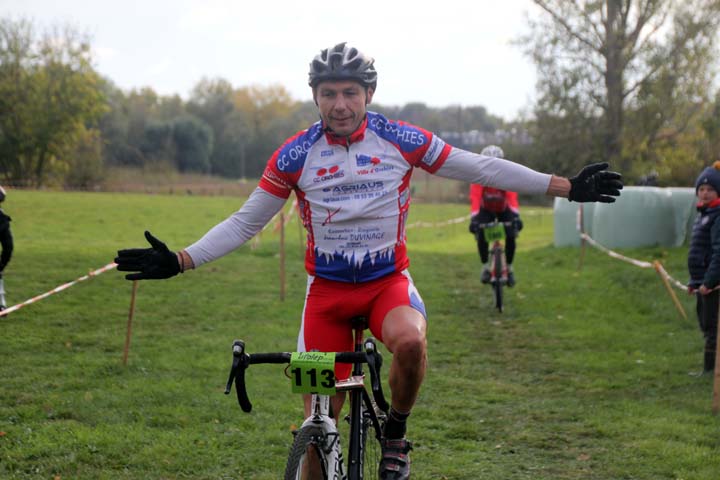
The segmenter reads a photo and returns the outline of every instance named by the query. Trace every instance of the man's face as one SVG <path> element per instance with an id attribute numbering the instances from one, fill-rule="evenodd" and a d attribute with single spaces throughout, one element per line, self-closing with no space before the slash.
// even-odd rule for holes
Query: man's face
<path id="1" fill-rule="evenodd" d="M 367 104 L 372 100 L 373 89 L 366 89 L 358 83 L 351 81 L 326 81 L 318 84 L 313 93 L 322 119 L 327 127 L 338 136 L 350 136 L 360 125 L 365 117 Z"/>

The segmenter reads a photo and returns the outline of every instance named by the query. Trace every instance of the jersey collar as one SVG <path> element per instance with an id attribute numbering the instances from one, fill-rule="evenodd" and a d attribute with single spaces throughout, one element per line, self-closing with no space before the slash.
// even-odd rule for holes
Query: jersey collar
<path id="1" fill-rule="evenodd" d="M 358 142 L 363 140 L 368 121 L 367 114 L 363 121 L 357 129 L 348 137 L 340 136 L 335 135 L 333 132 L 323 125 L 326 139 L 329 145 L 340 145 L 347 148 L 350 144 Z"/>

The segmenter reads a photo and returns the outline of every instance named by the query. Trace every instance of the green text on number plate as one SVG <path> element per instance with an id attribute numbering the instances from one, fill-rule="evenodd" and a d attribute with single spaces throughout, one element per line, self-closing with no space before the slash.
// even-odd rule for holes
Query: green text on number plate
<path id="1" fill-rule="evenodd" d="M 332 395 L 336 393 L 335 388 L 335 378 L 334 373 L 335 357 L 335 353 L 329 352 L 292 352 L 290 366 L 291 373 L 292 393 L 316 393 L 326 395 Z"/>
<path id="2" fill-rule="evenodd" d="M 497 224 L 490 227 L 483 228 L 485 238 L 488 243 L 496 241 L 502 241 L 505 237 L 505 232 L 503 224 Z"/>

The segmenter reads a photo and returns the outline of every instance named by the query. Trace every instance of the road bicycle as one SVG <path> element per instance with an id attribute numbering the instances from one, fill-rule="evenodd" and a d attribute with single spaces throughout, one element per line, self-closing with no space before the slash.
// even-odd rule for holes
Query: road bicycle
<path id="1" fill-rule="evenodd" d="M 483 235 L 490 248 L 489 252 L 490 264 L 490 278 L 489 283 L 493 290 L 495 305 L 499 312 L 503 313 L 503 288 L 508 282 L 508 267 L 505 254 L 504 245 L 504 241 L 506 236 L 505 227 L 509 227 L 513 225 L 513 221 L 508 221 L 502 222 L 495 220 L 488 223 L 481 223 L 477 224 L 478 229 L 476 235 Z"/>
<path id="2" fill-rule="evenodd" d="M 373 338 L 363 339 L 363 333 L 367 325 L 366 317 L 356 317 L 351 320 L 354 332 L 354 351 L 329 353 L 323 352 L 300 352 L 246 353 L 243 340 L 235 340 L 233 344 L 233 361 L 225 393 L 229 394 L 235 382 L 238 403 L 244 412 L 251 412 L 252 406 L 248 397 L 245 381 L 245 371 L 251 364 L 289 364 L 285 371 L 291 380 L 293 393 L 311 393 L 311 413 L 294 433 L 294 439 L 287 461 L 284 479 L 289 480 L 302 479 L 311 466 L 321 479 L 359 480 L 369 478 L 376 478 L 381 452 L 380 444 L 389 406 L 384 396 L 380 376 L 382 357 Z M 346 465 L 343 459 L 339 433 L 332 410 L 330 399 L 335 392 L 349 392 L 350 402 L 350 412 L 346 419 L 349 423 L 349 445 Z M 351 376 L 345 380 L 335 380 L 334 363 L 352 363 L 353 367 Z M 371 396 L 365 385 L 364 364 L 369 371 Z"/>

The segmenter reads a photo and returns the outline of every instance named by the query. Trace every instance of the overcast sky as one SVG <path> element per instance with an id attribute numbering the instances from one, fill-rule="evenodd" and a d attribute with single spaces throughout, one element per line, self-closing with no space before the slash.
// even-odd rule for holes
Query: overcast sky
<path id="1" fill-rule="evenodd" d="M 162 95 L 178 94 L 186 100 L 194 85 L 204 77 L 226 79 L 234 86 L 281 84 L 298 100 L 311 99 L 307 82 L 308 62 L 323 48 L 345 40 L 375 58 L 379 79 L 375 102 L 386 105 L 400 105 L 410 102 L 421 102 L 437 107 L 453 104 L 485 106 L 491 113 L 511 120 L 533 100 L 536 75 L 533 65 L 511 41 L 527 30 L 526 15 L 537 11 L 530 0 L 362 0 L 358 1 L 266 0 L 0 0 L 0 16 L 33 20 L 38 27 L 68 23 L 92 37 L 96 69 L 124 90 L 149 86 Z"/>

